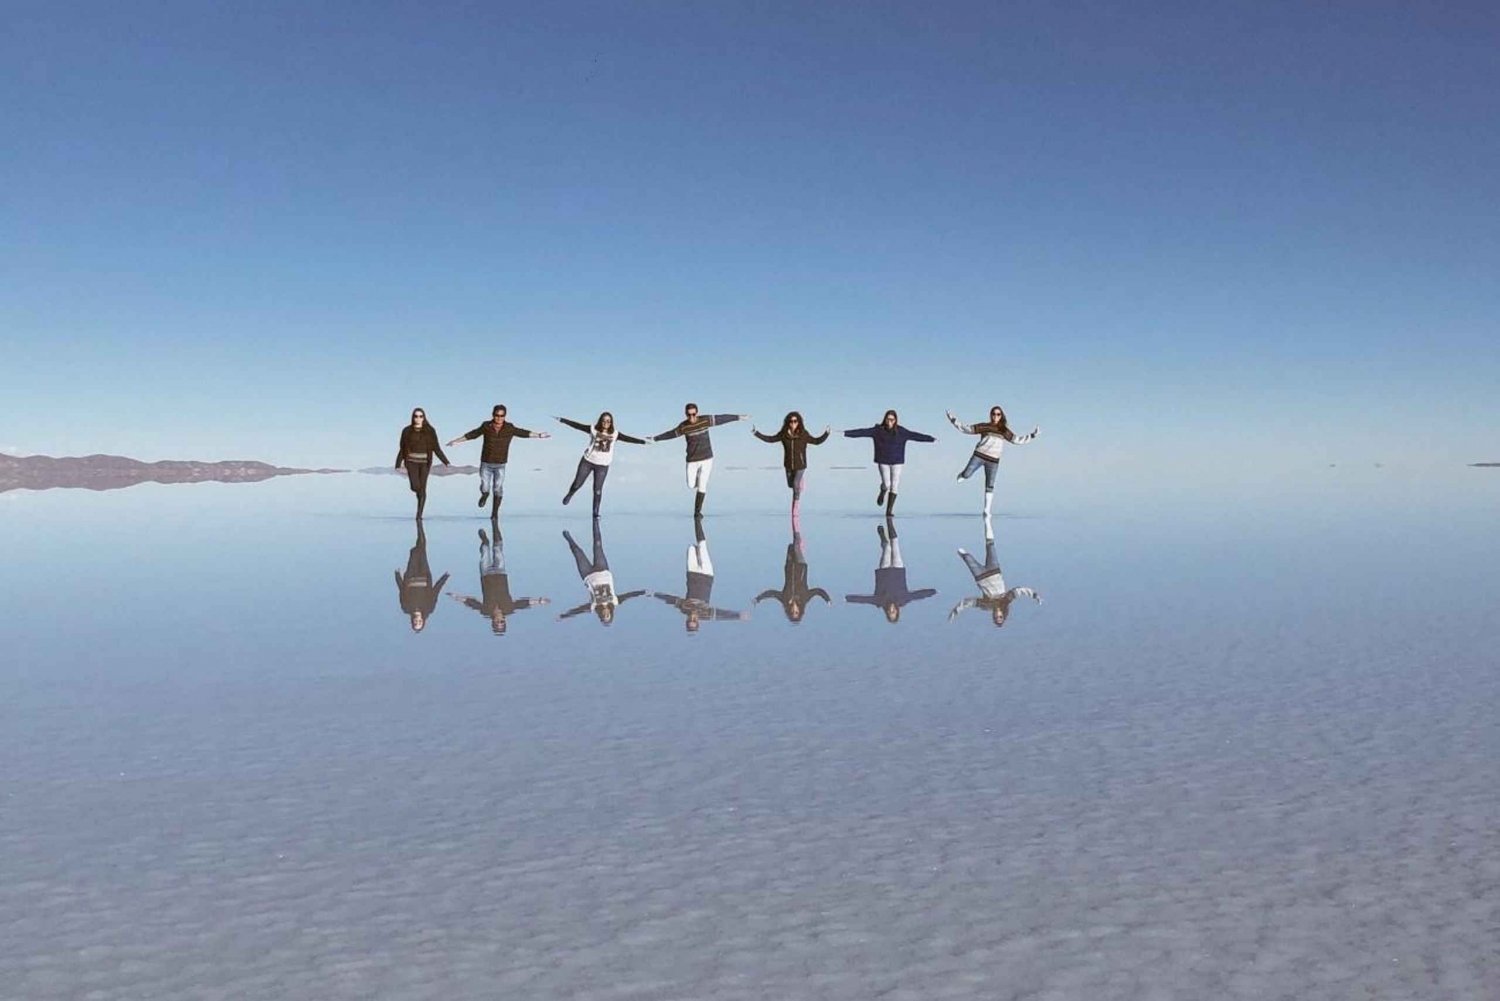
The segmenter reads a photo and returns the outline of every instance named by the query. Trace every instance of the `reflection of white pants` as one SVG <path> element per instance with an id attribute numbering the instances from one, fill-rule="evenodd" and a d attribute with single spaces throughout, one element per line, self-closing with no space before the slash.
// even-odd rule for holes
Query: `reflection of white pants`
<path id="1" fill-rule="evenodd" d="M 706 540 L 689 546 L 686 553 L 686 568 L 688 573 L 697 573 L 712 576 L 714 572 Z"/>
<path id="2" fill-rule="evenodd" d="M 904 564 L 898 542 L 894 537 L 883 541 L 879 565 L 879 569 L 904 568 Z"/>
<path id="3" fill-rule="evenodd" d="M 686 467 L 686 481 L 689 488 L 697 492 L 706 494 L 714 460 L 711 457 L 707 459 L 687 462 Z"/>
<path id="4" fill-rule="evenodd" d="M 891 493 L 899 493 L 899 486 L 903 464 L 876 464 L 880 474 L 882 488 Z"/>

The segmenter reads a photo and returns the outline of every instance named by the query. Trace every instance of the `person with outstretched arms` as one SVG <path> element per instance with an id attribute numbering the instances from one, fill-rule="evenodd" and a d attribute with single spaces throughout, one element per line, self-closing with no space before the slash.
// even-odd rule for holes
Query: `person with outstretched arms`
<path id="1" fill-rule="evenodd" d="M 592 553 L 586 553 L 565 529 L 562 533 L 569 545 L 580 578 L 589 593 L 589 600 L 559 615 L 559 620 L 570 618 L 592 610 L 603 626 L 612 626 L 617 608 L 629 600 L 647 594 L 644 588 L 620 594 L 615 591 L 615 580 L 605 554 L 599 520 L 593 520 Z"/>
<path id="2" fill-rule="evenodd" d="M 425 410 L 419 407 L 412 410 L 409 424 L 401 432 L 395 464 L 396 469 L 406 468 L 410 488 L 417 498 L 416 517 L 419 521 L 423 516 L 427 494 L 427 485 L 434 456 L 446 466 L 450 464 L 439 442 L 436 431 L 426 420 Z"/>
<path id="3" fill-rule="evenodd" d="M 589 477 L 593 476 L 593 501 L 592 514 L 594 518 L 599 518 L 605 477 L 609 471 L 614 454 L 613 446 L 617 440 L 642 445 L 648 444 L 648 440 L 620 433 L 615 427 L 612 414 L 607 411 L 601 413 L 592 427 L 584 423 L 566 418 L 555 417 L 560 423 L 590 435 L 589 443 L 579 462 L 573 481 L 562 500 L 563 505 L 567 505 Z"/>
<path id="4" fill-rule="evenodd" d="M 482 599 L 447 591 L 450 597 L 490 619 L 492 632 L 497 636 L 506 634 L 508 616 L 520 610 L 548 604 L 548 598 L 513 598 L 510 591 L 508 572 L 505 565 L 503 537 L 496 521 L 492 520 L 493 542 L 483 529 L 479 529 L 480 549 L 479 561 Z"/>
<path id="5" fill-rule="evenodd" d="M 655 436 L 651 439 L 658 442 L 677 437 L 684 437 L 686 447 L 686 478 L 689 489 L 695 492 L 694 517 L 701 517 L 713 464 L 713 452 L 709 432 L 710 428 L 735 421 L 749 418 L 749 414 L 724 414 L 701 416 L 697 403 L 687 403 L 684 408 L 684 420 L 674 427 Z"/>
<path id="6" fill-rule="evenodd" d="M 451 446 L 463 441 L 482 438 L 480 470 L 480 494 L 478 505 L 481 509 L 492 498 L 491 518 L 497 516 L 502 502 L 507 463 L 511 441 L 516 437 L 545 439 L 551 436 L 546 432 L 532 432 L 507 421 L 507 408 L 502 404 L 496 404 L 492 409 L 492 419 L 446 443 Z"/>
<path id="7" fill-rule="evenodd" d="M 887 517 L 892 516 L 905 460 L 906 444 L 913 441 L 930 443 L 936 441 L 933 436 L 910 430 L 900 424 L 896 410 L 887 410 L 880 423 L 872 427 L 844 430 L 843 435 L 850 438 L 869 438 L 873 439 L 874 461 L 880 474 L 880 485 L 876 506 L 884 505 Z"/>
<path id="8" fill-rule="evenodd" d="M 402 611 L 408 615 L 412 632 L 421 632 L 434 612 L 444 585 L 450 576 L 446 573 L 434 583 L 427 555 L 425 533 L 422 523 L 418 520 L 416 541 L 409 551 L 405 574 L 399 570 L 393 571 Z"/>
<path id="9" fill-rule="evenodd" d="M 803 490 L 805 473 L 807 466 L 806 451 L 808 445 L 819 445 L 826 441 L 832 429 L 827 425 L 820 435 L 812 435 L 807 431 L 801 413 L 793 410 L 785 415 L 781 428 L 775 435 L 765 435 L 752 426 L 752 432 L 759 440 L 769 443 L 780 443 L 783 448 L 783 464 L 787 485 L 792 493 L 791 511 L 794 517 L 800 513 L 800 500 Z"/>
<path id="10" fill-rule="evenodd" d="M 907 575 L 893 520 L 887 519 L 885 523 L 876 527 L 881 544 L 881 555 L 874 574 L 874 591 L 868 595 L 845 595 L 846 603 L 874 605 L 881 608 L 888 622 L 894 624 L 898 622 L 903 608 L 911 602 L 928 598 L 938 593 L 935 589 L 925 588 L 913 591 L 908 588 Z"/>
<path id="11" fill-rule="evenodd" d="M 984 471 L 984 494 L 983 511 L 988 516 L 991 512 L 996 472 L 1000 458 L 1006 443 L 1021 445 L 1034 440 L 1039 434 L 1039 428 L 1034 427 L 1030 433 L 1017 436 L 1008 426 L 1006 415 L 1000 406 L 996 405 L 991 408 L 988 422 L 969 424 L 961 423 L 950 409 L 946 415 L 951 424 L 962 433 L 981 436 L 965 468 L 957 476 L 958 482 L 967 479 L 982 467 Z"/>
<path id="12" fill-rule="evenodd" d="M 983 608 L 989 610 L 993 624 L 998 628 L 1005 625 L 1013 602 L 1019 597 L 1028 597 L 1040 605 L 1042 599 L 1036 591 L 1028 587 L 1008 588 L 995 554 L 993 528 L 990 519 L 985 518 L 985 561 L 982 565 L 975 557 L 962 548 L 957 549 L 957 553 L 970 572 L 981 593 L 979 597 L 966 598 L 957 603 L 949 614 L 950 623 L 969 608 Z"/>
<path id="13" fill-rule="evenodd" d="M 686 632 L 696 633 L 703 621 L 741 620 L 749 618 L 746 613 L 716 608 L 710 604 L 714 580 L 714 570 L 701 520 L 695 519 L 695 542 L 687 548 L 685 593 L 682 597 L 654 591 L 654 597 L 671 605 L 684 615 Z"/>

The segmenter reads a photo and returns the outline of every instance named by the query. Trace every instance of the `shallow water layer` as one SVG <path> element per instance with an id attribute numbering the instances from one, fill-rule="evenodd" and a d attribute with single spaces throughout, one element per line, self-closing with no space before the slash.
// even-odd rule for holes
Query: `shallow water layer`
<path id="1" fill-rule="evenodd" d="M 1493 497 L 1470 492 L 1422 515 L 1330 490 L 1281 503 L 1006 509 L 987 526 L 975 515 L 910 514 L 887 528 L 872 506 L 810 502 L 797 527 L 774 509 L 713 512 L 701 528 L 667 505 L 606 513 L 596 542 L 587 513 L 512 510 L 495 529 L 451 505 L 416 526 L 395 507 L 337 479 L 13 495 L 4 500 L 0 690 L 0 985 L 23 998 L 1150 998 L 1491 998 L 1500 995 L 1500 746 Z M 619 605 L 584 586 L 604 557 Z M 989 597 L 958 549 L 1006 584 Z"/>

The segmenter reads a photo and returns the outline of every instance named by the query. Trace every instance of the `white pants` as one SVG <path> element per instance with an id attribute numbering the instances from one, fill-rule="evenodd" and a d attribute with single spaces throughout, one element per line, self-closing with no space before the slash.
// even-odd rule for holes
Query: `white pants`
<path id="1" fill-rule="evenodd" d="M 713 458 L 701 460 L 686 462 L 686 480 L 689 489 L 706 494 L 713 465 Z"/>
<path id="2" fill-rule="evenodd" d="M 877 464 L 881 480 L 881 487 L 890 493 L 898 493 L 903 464 Z"/>
<path id="3" fill-rule="evenodd" d="M 706 541 L 702 541 L 688 547 L 686 553 L 686 568 L 688 573 L 697 573 L 712 576 L 714 571 Z"/>

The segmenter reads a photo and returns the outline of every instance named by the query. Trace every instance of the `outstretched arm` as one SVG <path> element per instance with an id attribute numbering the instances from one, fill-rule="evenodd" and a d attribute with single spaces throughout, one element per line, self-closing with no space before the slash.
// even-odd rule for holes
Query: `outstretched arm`
<path id="1" fill-rule="evenodd" d="M 449 447 L 457 444 L 462 441 L 471 440 L 480 436 L 483 432 L 483 424 L 445 443 Z"/>
<path id="2" fill-rule="evenodd" d="M 712 427 L 748 418 L 748 414 L 720 414 L 718 415 L 712 415 L 709 419 Z"/>
<path id="3" fill-rule="evenodd" d="M 969 434 L 974 434 L 979 433 L 974 430 L 972 426 L 963 423 L 958 420 L 951 410 L 946 412 L 947 419 L 955 428 L 964 433 Z"/>
<path id="4" fill-rule="evenodd" d="M 634 444 L 648 444 L 648 439 L 641 438 L 629 435 L 622 432 L 618 434 L 618 440 Z"/>
<path id="5" fill-rule="evenodd" d="M 651 437 L 653 441 L 664 441 L 679 436 L 682 432 L 681 426 L 679 425 Z"/>
<path id="6" fill-rule="evenodd" d="M 1034 427 L 1031 432 L 1023 435 L 1017 435 L 1011 439 L 1011 443 L 1019 445 L 1028 443 L 1035 439 L 1039 434 L 1039 427 Z"/>
<path id="7" fill-rule="evenodd" d="M 906 440 L 910 441 L 931 443 L 936 441 L 934 436 L 908 429 L 904 429 Z"/>
<path id="8" fill-rule="evenodd" d="M 782 440 L 782 434 L 779 430 L 775 435 L 766 435 L 760 432 L 756 428 L 752 428 L 752 434 L 763 442 L 772 443 L 778 442 Z"/>
<path id="9" fill-rule="evenodd" d="M 560 423 L 585 433 L 591 433 L 591 428 L 587 425 L 581 422 L 566 418 L 560 417 L 555 417 Z"/>
<path id="10" fill-rule="evenodd" d="M 828 439 L 831 429 L 826 426 L 823 432 L 819 435 L 809 437 L 808 442 L 813 445 L 820 445 Z"/>
<path id="11" fill-rule="evenodd" d="M 873 437 L 877 429 L 876 427 L 849 429 L 842 432 L 844 437 L 855 438 L 866 438 Z"/>

